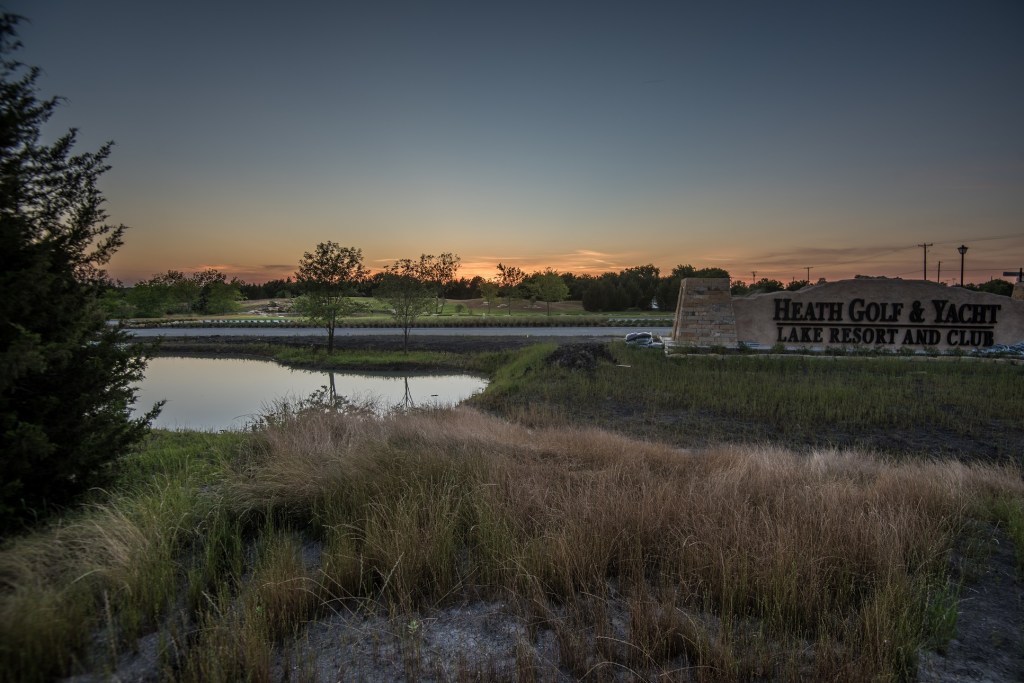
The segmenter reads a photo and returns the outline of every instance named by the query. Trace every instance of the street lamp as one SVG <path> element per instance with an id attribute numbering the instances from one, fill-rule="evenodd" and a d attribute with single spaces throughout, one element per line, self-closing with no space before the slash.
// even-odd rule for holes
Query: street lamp
<path id="1" fill-rule="evenodd" d="M 961 269 L 960 286 L 963 287 L 964 281 L 964 256 L 968 250 L 968 246 L 962 245 L 957 249 L 961 257 Z"/>

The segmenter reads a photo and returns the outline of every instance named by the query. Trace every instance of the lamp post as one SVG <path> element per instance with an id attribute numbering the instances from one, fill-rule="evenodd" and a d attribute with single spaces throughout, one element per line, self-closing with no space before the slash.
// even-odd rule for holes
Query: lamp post
<path id="1" fill-rule="evenodd" d="M 964 281 L 964 259 L 965 255 L 968 250 L 968 247 L 962 244 L 957 250 L 961 256 L 961 269 L 960 286 L 963 287 Z"/>

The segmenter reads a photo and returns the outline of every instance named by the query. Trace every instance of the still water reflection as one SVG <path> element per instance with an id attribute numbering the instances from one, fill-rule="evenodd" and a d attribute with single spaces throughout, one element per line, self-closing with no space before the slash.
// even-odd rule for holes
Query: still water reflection
<path id="1" fill-rule="evenodd" d="M 135 403 L 138 410 L 145 410 L 159 400 L 167 400 L 160 415 L 154 422 L 155 427 L 169 429 L 219 430 L 243 428 L 279 399 L 296 401 L 329 391 L 332 381 L 337 395 L 353 402 L 373 400 L 385 408 L 400 405 L 426 406 L 456 404 L 487 386 L 484 379 L 468 375 L 432 375 L 401 373 L 329 373 L 321 371 L 292 370 L 272 362 L 240 359 L 159 357 L 150 360 Z"/>

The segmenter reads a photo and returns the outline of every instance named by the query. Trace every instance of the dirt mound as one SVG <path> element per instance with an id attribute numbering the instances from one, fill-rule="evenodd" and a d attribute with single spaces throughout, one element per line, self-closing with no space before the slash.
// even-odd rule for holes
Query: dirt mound
<path id="1" fill-rule="evenodd" d="M 614 363 L 614 359 L 604 344 L 594 343 L 581 343 L 561 346 L 549 355 L 545 360 L 546 365 L 564 368 L 572 370 L 579 370 L 594 371 L 599 361 L 603 360 Z"/>

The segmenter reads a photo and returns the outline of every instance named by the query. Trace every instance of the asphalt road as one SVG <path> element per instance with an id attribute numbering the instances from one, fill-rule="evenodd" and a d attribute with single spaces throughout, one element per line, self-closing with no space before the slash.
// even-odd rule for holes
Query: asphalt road
<path id="1" fill-rule="evenodd" d="M 467 336 L 492 337 L 565 337 L 623 338 L 628 332 L 647 331 L 663 336 L 670 336 L 671 327 L 637 327 L 523 327 L 517 328 L 485 327 L 435 328 L 415 328 L 410 332 L 413 337 Z M 190 328 L 186 327 L 131 329 L 126 330 L 130 335 L 141 338 L 168 337 L 327 337 L 326 330 L 319 328 L 293 328 L 268 326 L 257 328 Z M 399 328 L 336 328 L 334 337 L 389 336 L 400 336 L 403 331 Z"/>

